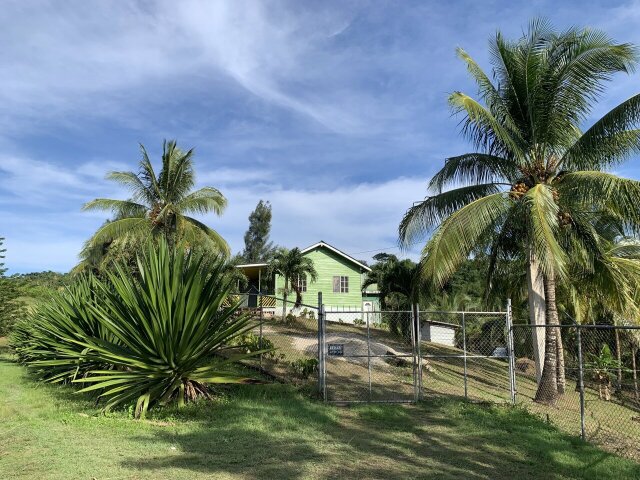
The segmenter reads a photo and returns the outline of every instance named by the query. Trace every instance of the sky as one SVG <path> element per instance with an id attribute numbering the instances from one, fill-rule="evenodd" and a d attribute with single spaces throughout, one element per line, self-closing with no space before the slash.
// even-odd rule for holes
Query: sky
<path id="1" fill-rule="evenodd" d="M 113 2 L 5 0 L 0 11 L 0 202 L 0 237 L 4 237 L 9 274 L 44 270 L 67 271 L 75 265 L 81 246 L 109 215 L 103 212 L 81 212 L 82 204 L 96 197 L 127 198 L 127 192 L 103 178 L 109 170 L 137 170 L 141 143 L 158 162 L 163 139 L 176 139 L 183 149 L 194 148 L 198 186 L 216 186 L 229 200 L 223 216 L 207 216 L 202 219 L 226 238 L 235 253 L 241 250 L 250 212 L 261 198 L 273 205 L 272 240 L 285 247 L 304 247 L 323 240 L 364 261 L 380 251 L 397 253 L 397 226 L 407 208 L 427 195 L 427 182 L 447 157 L 471 151 L 447 105 L 447 95 L 458 89 L 474 96 L 476 91 L 454 49 L 461 46 L 489 72 L 487 41 L 499 30 L 509 38 L 518 38 L 532 17 L 545 16 L 559 29 L 574 25 L 603 29 L 617 41 L 640 44 L 640 2 L 632 1 L 366 1 L 167 1 Z M 614 77 L 593 113 L 593 119 L 640 90 L 639 73 Z M 620 174 L 640 179 L 638 158 L 617 169 Z M 421 245 L 401 254 L 416 257 Z"/>

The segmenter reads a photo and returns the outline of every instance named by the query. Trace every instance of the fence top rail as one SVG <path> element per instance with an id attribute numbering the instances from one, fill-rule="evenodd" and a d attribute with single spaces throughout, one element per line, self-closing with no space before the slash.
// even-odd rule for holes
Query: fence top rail
<path id="1" fill-rule="evenodd" d="M 556 325 L 540 324 L 533 324 L 514 324 L 511 326 L 518 328 L 573 328 L 586 329 L 609 330 L 640 330 L 640 325 L 618 325 L 596 324 L 560 324 Z"/>
<path id="2" fill-rule="evenodd" d="M 460 314 L 471 315 L 505 315 L 508 313 L 505 311 L 449 311 L 427 310 L 420 310 L 419 313 L 422 314 L 455 314 L 462 315 Z"/>
<path id="3" fill-rule="evenodd" d="M 452 315 L 459 315 L 463 314 L 468 315 L 498 315 L 503 316 L 507 314 L 507 312 L 495 311 L 443 311 L 425 310 L 421 310 L 418 312 L 422 315 L 432 314 L 437 315 L 447 314 Z M 363 310 L 361 309 L 357 310 L 353 309 L 351 310 L 326 310 L 326 313 L 332 313 L 330 314 L 339 313 L 412 313 L 412 310 Z"/>
<path id="4" fill-rule="evenodd" d="M 354 314 L 371 314 L 392 313 L 406 313 L 408 314 L 413 313 L 409 310 L 325 310 L 325 313 L 330 314 L 349 314 L 347 313 Z"/>

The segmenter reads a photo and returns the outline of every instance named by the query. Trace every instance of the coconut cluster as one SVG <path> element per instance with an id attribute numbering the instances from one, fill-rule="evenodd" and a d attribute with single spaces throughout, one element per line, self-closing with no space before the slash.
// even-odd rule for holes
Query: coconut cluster
<path id="1" fill-rule="evenodd" d="M 568 226 L 572 223 L 572 219 L 571 215 L 567 212 L 561 212 L 559 213 L 558 214 L 558 219 L 560 226 L 564 226 L 562 227 Z"/>
<path id="2" fill-rule="evenodd" d="M 518 182 L 511 187 L 510 194 L 512 198 L 518 198 L 527 193 L 527 192 L 530 188 L 526 183 L 522 182 Z"/>

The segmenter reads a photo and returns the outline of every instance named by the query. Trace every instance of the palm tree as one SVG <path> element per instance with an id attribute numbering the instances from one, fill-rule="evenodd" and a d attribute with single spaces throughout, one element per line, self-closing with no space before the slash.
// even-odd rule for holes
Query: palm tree
<path id="1" fill-rule="evenodd" d="M 417 273 L 417 265 L 409 259 L 405 259 L 401 260 L 396 256 L 392 254 L 381 253 L 373 257 L 376 262 L 372 267 L 363 283 L 363 289 L 373 284 L 377 284 L 381 299 L 381 306 L 385 309 L 389 307 L 389 303 L 393 301 L 391 298 L 395 293 L 396 304 L 400 300 L 401 305 L 394 305 L 394 308 L 404 308 L 408 307 L 417 300 L 417 291 L 416 287 Z"/>
<path id="2" fill-rule="evenodd" d="M 499 263 L 519 258 L 526 259 L 531 323 L 559 324 L 556 302 L 556 282 L 566 278 L 568 258 L 593 256 L 600 248 L 596 224 L 603 212 L 634 231 L 640 225 L 640 182 L 619 177 L 606 171 L 640 149 L 640 131 L 634 127 L 640 120 L 640 95 L 636 95 L 618 105 L 582 133 L 580 126 L 591 112 L 604 84 L 617 72 L 630 72 L 637 63 L 637 51 L 631 44 L 616 44 L 602 32 L 572 28 L 558 35 L 545 21 L 534 20 L 522 38 L 515 42 L 506 40 L 498 33 L 490 46 L 495 78 L 493 82 L 465 51 L 457 50 L 479 88 L 480 102 L 461 92 L 455 92 L 448 98 L 453 110 L 463 115 L 462 130 L 478 151 L 447 159 L 444 166 L 431 180 L 430 189 L 435 193 L 408 210 L 399 228 L 401 242 L 406 245 L 437 227 L 422 253 L 422 272 L 424 277 L 437 286 L 441 286 L 474 249 L 482 248 L 490 254 L 490 278 Z M 558 397 L 557 360 L 557 328 L 545 328 L 544 344 L 536 337 L 533 345 L 544 349 L 537 401 L 554 402 Z"/>
<path id="3" fill-rule="evenodd" d="M 298 247 L 289 250 L 282 248 L 278 249 L 274 255 L 268 269 L 270 275 L 279 274 L 283 279 L 283 304 L 282 319 L 284 320 L 286 316 L 287 298 L 290 291 L 293 290 L 296 295 L 295 308 L 299 307 L 302 302 L 301 279 L 308 277 L 314 283 L 317 279 L 317 273 L 311 259 L 303 255 Z"/>
<path id="4" fill-rule="evenodd" d="M 416 283 L 418 276 L 418 266 L 412 261 L 408 259 L 399 260 L 394 254 L 381 253 L 374 256 L 375 262 L 363 283 L 363 288 L 376 283 L 380 292 L 381 306 L 384 310 L 390 309 L 398 311 L 412 309 L 418 298 L 418 291 Z M 389 314 L 388 319 L 390 331 L 409 339 L 410 331 L 410 323 L 407 317 Z M 425 297 L 427 292 L 422 292 Z"/>
<path id="5" fill-rule="evenodd" d="M 82 210 L 94 210 L 111 211 L 115 217 L 101 226 L 91 239 L 87 241 L 81 255 L 83 262 L 90 266 L 100 265 L 109 251 L 114 250 L 116 246 L 125 247 L 148 237 L 160 236 L 166 238 L 171 245 L 180 240 L 192 246 L 197 245 L 214 252 L 228 256 L 230 251 L 228 244 L 218 233 L 203 223 L 187 215 L 195 213 L 203 214 L 212 212 L 219 216 L 223 213 L 227 203 L 225 198 L 216 188 L 206 187 L 193 191 L 195 183 L 195 173 L 193 167 L 194 149 L 184 152 L 178 148 L 175 141 L 163 141 L 162 168 L 157 175 L 144 146 L 140 146 L 142 157 L 139 164 L 139 172 L 112 172 L 107 175 L 107 179 L 112 180 L 128 188 L 131 192 L 131 198 L 124 200 L 97 198 L 85 204 Z"/>

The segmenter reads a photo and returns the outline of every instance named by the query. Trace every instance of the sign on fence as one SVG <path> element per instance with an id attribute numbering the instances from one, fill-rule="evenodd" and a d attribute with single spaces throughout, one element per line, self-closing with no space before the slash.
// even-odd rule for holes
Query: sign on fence
<path id="1" fill-rule="evenodd" d="M 344 344 L 334 344 L 330 343 L 329 345 L 328 343 L 328 355 L 333 356 L 344 356 Z"/>

